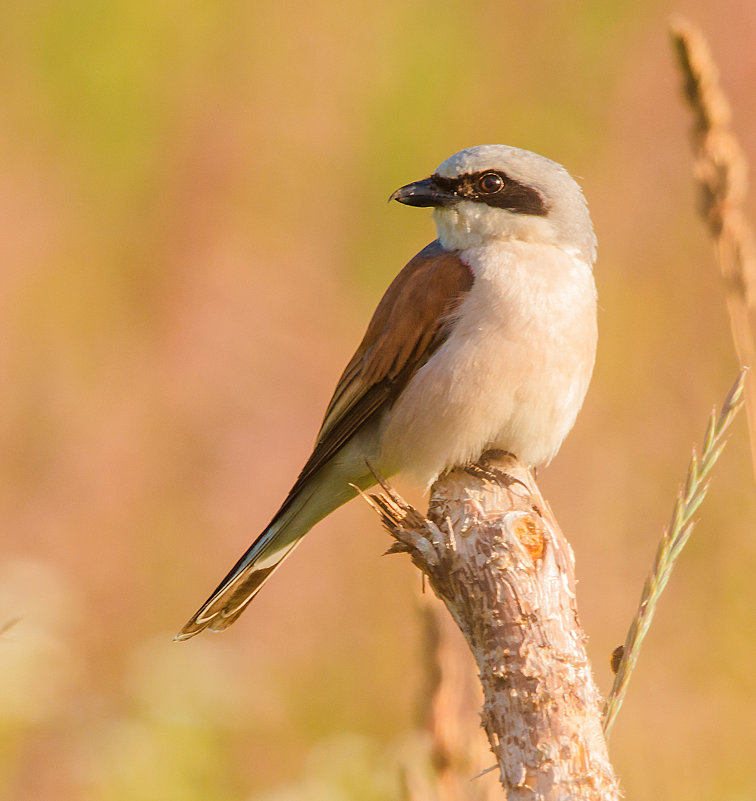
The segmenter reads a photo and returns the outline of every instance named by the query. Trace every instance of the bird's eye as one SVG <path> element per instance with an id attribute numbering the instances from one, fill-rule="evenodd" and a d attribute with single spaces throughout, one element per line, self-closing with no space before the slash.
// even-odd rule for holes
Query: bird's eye
<path id="1" fill-rule="evenodd" d="M 504 185 L 504 179 L 497 173 L 487 173 L 479 179 L 478 184 L 480 191 L 486 194 L 493 194 L 501 190 Z"/>

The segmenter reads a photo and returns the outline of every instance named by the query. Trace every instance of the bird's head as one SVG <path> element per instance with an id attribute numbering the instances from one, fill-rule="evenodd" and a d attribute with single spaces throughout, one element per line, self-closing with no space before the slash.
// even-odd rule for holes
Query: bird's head
<path id="1" fill-rule="evenodd" d="M 394 192 L 391 198 L 408 205 L 434 208 L 434 216 L 441 244 L 447 249 L 458 250 L 479 246 L 498 239 L 511 239 L 555 245 L 579 254 L 587 263 L 594 263 L 596 241 L 586 202 L 578 184 L 560 164 L 532 152 L 504 145 L 483 145 L 459 151 L 442 163 L 431 177 L 406 185 Z"/>

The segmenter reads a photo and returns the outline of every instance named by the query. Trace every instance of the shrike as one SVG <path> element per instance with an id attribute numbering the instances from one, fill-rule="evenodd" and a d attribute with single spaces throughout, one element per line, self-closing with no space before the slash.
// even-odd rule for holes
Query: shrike
<path id="1" fill-rule="evenodd" d="M 383 477 L 402 471 L 428 487 L 443 471 L 475 461 L 489 448 L 511 452 L 530 467 L 551 461 L 576 419 L 592 373 L 597 338 L 596 293 L 592 271 L 596 241 L 587 205 L 578 185 L 561 165 L 528 151 L 500 144 L 463 149 L 442 163 L 431 177 L 399 188 L 390 198 L 411 206 L 432 207 L 438 238 L 417 254 L 394 279 L 381 300 L 356 351 L 337 384 L 310 457 L 277 514 L 176 638 L 187 639 L 205 629 L 222 630 L 235 621 L 272 573 L 317 521 L 375 482 L 369 464 Z"/>

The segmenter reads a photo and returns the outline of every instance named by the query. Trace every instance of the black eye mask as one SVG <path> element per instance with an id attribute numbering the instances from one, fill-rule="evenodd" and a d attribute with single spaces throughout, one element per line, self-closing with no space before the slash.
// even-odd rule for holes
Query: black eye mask
<path id="1" fill-rule="evenodd" d="M 511 178 L 501 171 L 486 170 L 461 175 L 456 178 L 448 178 L 435 174 L 430 179 L 440 189 L 465 200 L 484 203 L 489 206 L 504 209 L 516 213 L 540 216 L 546 216 L 549 208 L 540 192 Z M 495 184 L 494 175 L 501 180 L 501 187 L 496 191 L 485 191 L 489 187 L 493 188 Z"/>

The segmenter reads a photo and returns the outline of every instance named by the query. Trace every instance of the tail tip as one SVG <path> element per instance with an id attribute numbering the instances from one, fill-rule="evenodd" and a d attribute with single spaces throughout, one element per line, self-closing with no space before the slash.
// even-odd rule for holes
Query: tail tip
<path id="1" fill-rule="evenodd" d="M 198 613 L 184 625 L 180 631 L 173 638 L 173 642 L 182 642 L 192 638 L 207 629 L 214 630 L 214 626 L 216 615 L 208 616 L 202 616 Z"/>
<path id="2" fill-rule="evenodd" d="M 192 638 L 204 630 L 205 626 L 198 627 L 191 622 L 183 627 L 173 638 L 173 642 L 182 642 Z"/>
<path id="3" fill-rule="evenodd" d="M 206 630 L 213 633 L 217 633 L 226 629 L 235 621 L 246 607 L 246 603 L 229 613 L 224 610 L 205 616 L 195 616 L 174 636 L 173 641 L 178 642 L 182 642 L 192 638 L 197 635 Z"/>

